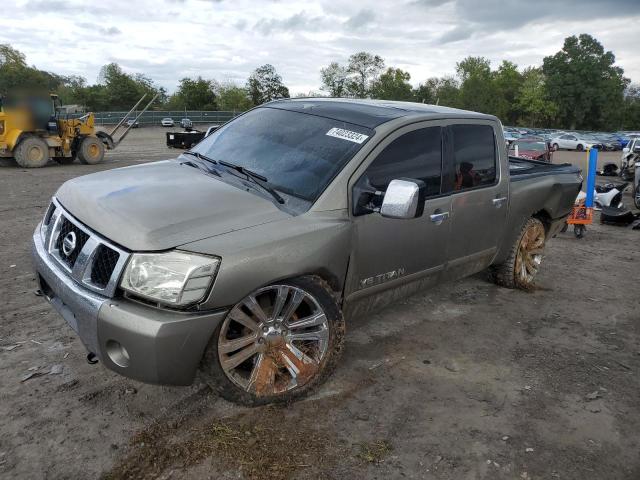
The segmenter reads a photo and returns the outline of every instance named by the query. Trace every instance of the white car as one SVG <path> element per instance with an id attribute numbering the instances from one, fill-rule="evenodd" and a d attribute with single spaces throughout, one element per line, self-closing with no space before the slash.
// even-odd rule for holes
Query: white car
<path id="1" fill-rule="evenodd" d="M 550 140 L 553 150 L 565 149 L 582 151 L 591 148 L 602 148 L 602 145 L 593 139 L 583 137 L 577 134 L 569 133 L 554 137 Z"/>
<path id="2" fill-rule="evenodd" d="M 193 122 L 188 118 L 184 118 L 180 120 L 180 124 L 182 128 L 192 128 L 193 126 Z"/>
<path id="3" fill-rule="evenodd" d="M 164 127 L 173 127 L 174 125 L 174 121 L 172 118 L 166 117 L 168 118 L 163 118 L 161 121 L 161 125 Z"/>

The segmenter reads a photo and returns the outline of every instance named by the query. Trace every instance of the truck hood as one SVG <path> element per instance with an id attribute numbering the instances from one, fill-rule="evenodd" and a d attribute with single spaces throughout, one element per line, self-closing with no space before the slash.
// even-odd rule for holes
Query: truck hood
<path id="1" fill-rule="evenodd" d="M 130 250 L 141 251 L 164 250 L 194 241 L 291 217 L 292 216 L 280 210 L 270 201 L 205 174 L 198 169 L 181 164 L 177 161 L 163 161 L 116 169 L 79 177 L 62 184 L 55 197 L 76 218 L 90 228 L 113 242 Z"/>

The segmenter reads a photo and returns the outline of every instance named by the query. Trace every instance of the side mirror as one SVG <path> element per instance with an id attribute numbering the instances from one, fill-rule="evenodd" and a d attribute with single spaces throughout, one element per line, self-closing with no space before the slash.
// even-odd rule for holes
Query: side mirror
<path id="1" fill-rule="evenodd" d="M 630 151 L 629 147 L 624 147 L 626 148 L 622 148 L 624 149 L 622 150 L 624 154 L 626 154 L 630 152 Z"/>
<path id="2" fill-rule="evenodd" d="M 410 219 L 420 217 L 423 213 L 426 194 L 426 185 L 422 180 L 408 179 L 395 179 L 390 182 L 385 192 L 380 212 L 383 217 L 397 219 Z"/>

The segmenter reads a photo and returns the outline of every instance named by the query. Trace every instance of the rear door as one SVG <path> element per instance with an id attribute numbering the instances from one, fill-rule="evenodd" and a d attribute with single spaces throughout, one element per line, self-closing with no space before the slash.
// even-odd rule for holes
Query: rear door
<path id="1" fill-rule="evenodd" d="M 422 122 L 401 129 L 392 133 L 376 147 L 369 158 L 355 174 L 350 185 L 353 221 L 355 228 L 354 250 L 351 257 L 347 285 L 347 298 L 351 300 L 373 293 L 402 285 L 412 280 L 425 279 L 427 283 L 436 281 L 445 264 L 449 233 L 450 195 L 442 192 L 443 129 L 438 123 Z M 378 213 L 357 213 L 354 206 L 360 189 L 367 188 L 384 192 L 392 179 L 409 178 L 423 180 L 428 187 L 423 216 L 408 220 L 384 218 Z"/>
<path id="2" fill-rule="evenodd" d="M 446 160 L 447 166 L 454 179 L 451 194 L 451 230 L 448 252 L 447 278 L 458 278 L 472 274 L 489 266 L 497 252 L 497 248 L 506 222 L 508 207 L 509 182 L 504 149 L 498 147 L 498 142 L 501 136 L 496 132 L 497 125 L 486 121 L 455 121 L 447 127 L 448 149 Z"/>

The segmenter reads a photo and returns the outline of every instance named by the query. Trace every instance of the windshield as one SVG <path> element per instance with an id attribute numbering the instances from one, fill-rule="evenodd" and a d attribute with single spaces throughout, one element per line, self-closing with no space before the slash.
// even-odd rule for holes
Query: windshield
<path id="1" fill-rule="evenodd" d="M 543 142 L 516 142 L 516 144 L 520 150 L 541 151 L 545 151 L 546 149 L 546 144 Z M 510 149 L 514 150 L 514 146 Z"/>
<path id="2" fill-rule="evenodd" d="M 264 176 L 273 187 L 285 193 L 311 201 L 316 199 L 334 177 L 373 134 L 373 130 L 357 125 L 318 116 L 269 107 L 262 107 L 248 112 L 217 130 L 192 149 L 214 160 L 223 160 L 243 167 Z"/>

